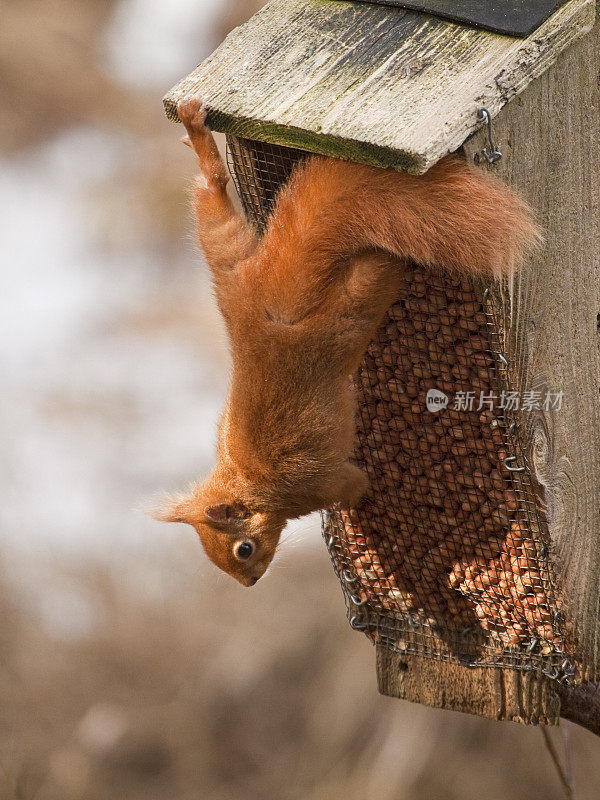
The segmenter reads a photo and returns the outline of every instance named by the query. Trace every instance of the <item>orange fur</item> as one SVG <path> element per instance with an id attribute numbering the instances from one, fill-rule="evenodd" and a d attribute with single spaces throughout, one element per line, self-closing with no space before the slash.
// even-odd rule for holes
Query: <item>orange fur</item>
<path id="1" fill-rule="evenodd" d="M 194 190 L 199 237 L 212 272 L 216 298 L 228 326 L 233 362 L 231 386 L 219 430 L 216 467 L 204 483 L 194 486 L 189 496 L 167 500 L 156 514 L 160 519 L 187 522 L 195 527 L 211 560 L 246 586 L 251 585 L 264 573 L 274 555 L 285 521 L 338 503 L 355 505 L 367 488 L 366 476 L 349 460 L 353 449 L 355 401 L 351 378 L 384 314 L 397 295 L 403 266 L 407 259 L 461 273 L 498 277 L 516 268 L 524 247 L 538 236 L 526 203 L 500 182 L 455 156 L 448 156 L 421 177 L 313 155 L 297 169 L 278 198 L 267 231 L 261 240 L 233 208 L 225 190 L 228 176 L 211 134 L 204 125 L 205 113 L 197 97 L 181 101 L 178 111 L 203 170 Z M 235 556 L 241 541 L 250 544 L 248 559 Z"/>

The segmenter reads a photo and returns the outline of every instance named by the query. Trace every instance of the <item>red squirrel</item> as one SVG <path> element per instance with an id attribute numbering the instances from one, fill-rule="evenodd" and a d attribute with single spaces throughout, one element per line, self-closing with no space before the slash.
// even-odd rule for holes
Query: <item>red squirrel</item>
<path id="1" fill-rule="evenodd" d="M 229 394 L 219 425 L 216 466 L 205 481 L 194 486 L 189 494 L 166 498 L 153 515 L 160 520 L 189 523 L 196 529 L 209 559 L 245 586 L 254 585 L 270 566 L 286 521 L 337 504 L 355 506 L 369 486 L 366 476 L 352 461 L 356 400 L 351 380 L 374 333 L 398 293 L 402 272 L 408 259 L 454 272 L 497 278 L 510 273 L 520 261 L 524 248 L 538 237 L 529 206 L 504 184 L 455 155 L 448 155 L 422 176 L 314 155 L 298 165 L 277 199 L 263 237 L 235 210 L 226 190 L 229 177 L 205 118 L 206 112 L 199 98 L 191 95 L 178 103 L 178 114 L 188 133 L 184 139 L 197 153 L 202 174 L 193 187 L 198 235 L 211 271 L 215 295 L 227 326 L 233 365 Z"/>

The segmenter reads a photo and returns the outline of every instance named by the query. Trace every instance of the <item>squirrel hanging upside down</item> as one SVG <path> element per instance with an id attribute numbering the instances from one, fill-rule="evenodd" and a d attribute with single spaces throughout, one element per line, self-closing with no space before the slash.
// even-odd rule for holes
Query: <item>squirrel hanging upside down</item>
<path id="1" fill-rule="evenodd" d="M 228 329 L 233 365 L 229 395 L 220 421 L 216 465 L 209 477 L 185 496 L 169 497 L 152 515 L 161 520 L 189 523 L 196 529 L 209 559 L 245 586 L 251 586 L 267 571 L 287 520 L 338 504 L 354 506 L 369 487 L 365 474 L 349 460 L 353 450 L 356 401 L 351 379 L 384 315 L 397 296 L 403 270 L 408 259 L 459 274 L 499 278 L 517 267 L 524 248 L 539 237 L 527 204 L 505 185 L 456 156 L 447 156 L 421 176 L 313 155 L 298 166 L 279 196 L 263 237 L 234 209 L 226 191 L 229 176 L 205 121 L 206 111 L 197 97 L 188 97 L 178 103 L 178 114 L 187 130 L 187 141 L 197 153 L 202 173 L 193 190 L 199 238 L 211 270 L 215 294 Z"/>

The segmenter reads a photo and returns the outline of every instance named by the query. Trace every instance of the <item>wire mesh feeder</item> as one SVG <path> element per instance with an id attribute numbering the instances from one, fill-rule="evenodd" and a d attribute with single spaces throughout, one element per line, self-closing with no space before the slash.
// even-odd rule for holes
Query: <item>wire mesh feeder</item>
<path id="1" fill-rule="evenodd" d="M 370 491 L 356 509 L 332 509 L 323 515 L 324 536 L 345 597 L 350 624 L 376 642 L 401 652 L 461 663 L 531 670 L 568 683 L 577 676 L 563 614 L 551 568 L 549 535 L 545 515 L 535 493 L 528 465 L 520 444 L 517 417 L 511 410 L 508 362 L 504 356 L 499 314 L 507 310 L 495 288 L 413 264 L 406 272 L 400 294 L 378 330 L 355 377 L 358 399 L 357 432 L 354 459 L 370 478 Z M 303 151 L 229 136 L 228 163 L 246 214 L 263 231 L 279 188 L 287 180 L 295 164 L 308 154 Z"/>

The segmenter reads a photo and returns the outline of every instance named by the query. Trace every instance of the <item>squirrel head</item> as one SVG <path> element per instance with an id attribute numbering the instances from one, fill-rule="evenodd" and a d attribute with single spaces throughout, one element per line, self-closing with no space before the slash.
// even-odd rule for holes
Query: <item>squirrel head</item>
<path id="1" fill-rule="evenodd" d="M 150 512 L 154 518 L 162 521 L 187 523 L 193 526 L 198 534 L 206 554 L 215 565 L 245 586 L 253 586 L 266 571 L 274 556 L 286 519 L 281 513 L 249 508 L 233 489 L 226 485 L 218 486 L 214 478 L 192 488 L 190 494 L 164 498 L 159 507 Z"/>

